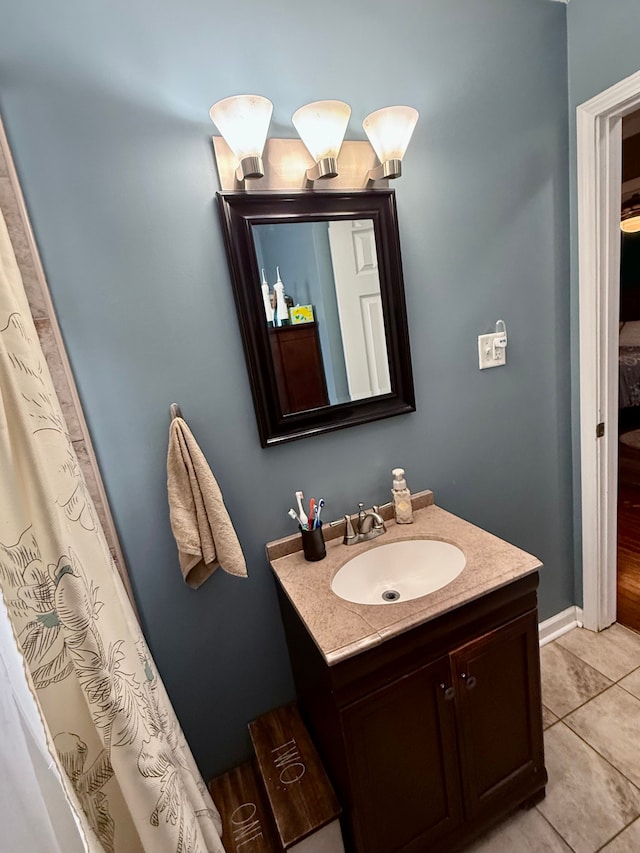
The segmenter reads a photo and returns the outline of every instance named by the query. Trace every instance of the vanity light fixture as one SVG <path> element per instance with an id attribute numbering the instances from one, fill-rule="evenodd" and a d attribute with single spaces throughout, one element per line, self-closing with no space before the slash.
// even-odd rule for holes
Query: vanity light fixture
<path id="1" fill-rule="evenodd" d="M 273 110 L 273 103 L 266 98 L 258 95 L 238 95 L 225 98 L 215 103 L 210 110 L 210 116 L 235 156 L 238 162 L 235 174 L 238 181 L 242 182 L 249 178 L 261 178 L 264 174 L 262 155 Z"/>
<path id="2" fill-rule="evenodd" d="M 628 233 L 635 233 L 640 231 L 640 194 L 634 193 L 631 197 L 624 202 L 622 206 L 620 227 L 623 232 Z"/>
<path id="3" fill-rule="evenodd" d="M 332 178 L 338 176 L 337 160 L 347 127 L 351 112 L 350 106 L 344 102 L 333 100 L 324 100 L 310 103 L 299 108 L 292 116 L 292 122 L 307 149 L 315 161 L 315 166 L 307 171 L 306 176 L 309 181 Z"/>
<path id="4" fill-rule="evenodd" d="M 257 192 L 309 191 L 324 185 L 332 190 L 354 192 L 388 188 L 388 180 L 401 176 L 401 163 L 418 119 L 418 111 L 409 106 L 392 106 L 372 112 L 362 123 L 369 140 L 344 140 L 351 113 L 351 106 L 341 101 L 329 100 L 312 102 L 296 110 L 291 119 L 298 134 L 297 138 L 267 138 L 273 107 L 271 101 L 259 95 L 239 95 L 220 100 L 211 107 L 210 116 L 219 131 L 212 139 L 221 190 Z M 309 169 L 311 157 L 315 165 Z"/>
<path id="5" fill-rule="evenodd" d="M 369 171 L 368 176 L 369 180 L 398 178 L 402 173 L 402 161 L 418 119 L 418 111 L 412 107 L 404 106 L 391 106 L 374 111 L 363 120 L 363 127 L 380 161 L 380 165 Z"/>

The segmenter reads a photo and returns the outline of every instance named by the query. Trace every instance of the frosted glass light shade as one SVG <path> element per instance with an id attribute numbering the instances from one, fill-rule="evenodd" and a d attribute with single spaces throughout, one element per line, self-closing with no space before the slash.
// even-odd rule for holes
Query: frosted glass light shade
<path id="1" fill-rule="evenodd" d="M 344 138 L 351 113 L 351 107 L 342 101 L 327 100 L 310 103 L 299 108 L 292 116 L 292 122 L 303 142 L 316 163 L 325 158 L 337 158 Z"/>
<path id="2" fill-rule="evenodd" d="M 622 213 L 620 226 L 622 231 L 626 233 L 635 233 L 640 231 L 640 194 L 634 194 L 631 198 L 624 203 L 622 207 Z"/>
<path id="3" fill-rule="evenodd" d="M 374 111 L 363 120 L 363 127 L 376 154 L 382 164 L 390 160 L 402 160 L 404 156 L 418 119 L 418 111 L 412 107 L 404 106 L 392 106 Z"/>
<path id="4" fill-rule="evenodd" d="M 210 117 L 239 161 L 249 157 L 261 157 L 264 148 L 273 109 L 273 103 L 265 97 L 255 95 L 240 95 L 228 97 L 215 103 L 210 110 Z"/>

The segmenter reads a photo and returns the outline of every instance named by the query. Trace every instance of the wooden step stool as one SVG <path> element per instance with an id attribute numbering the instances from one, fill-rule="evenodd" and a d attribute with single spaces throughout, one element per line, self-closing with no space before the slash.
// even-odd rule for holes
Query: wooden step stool
<path id="1" fill-rule="evenodd" d="M 267 713 L 248 725 L 261 778 L 264 785 L 282 849 L 291 853 L 345 853 L 339 821 L 341 809 L 323 766 L 295 704 L 291 703 Z"/>
<path id="2" fill-rule="evenodd" d="M 223 827 L 222 841 L 227 853 L 283 853 L 263 785 L 259 777 L 257 763 L 254 759 L 212 780 L 208 786 L 212 797 L 221 815 Z"/>

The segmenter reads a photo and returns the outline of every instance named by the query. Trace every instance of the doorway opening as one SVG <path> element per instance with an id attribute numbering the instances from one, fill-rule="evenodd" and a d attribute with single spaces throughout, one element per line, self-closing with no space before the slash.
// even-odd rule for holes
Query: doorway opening
<path id="1" fill-rule="evenodd" d="M 617 547 L 617 575 L 616 618 L 619 623 L 640 632 L 640 231 L 621 231 L 620 274 L 619 375 Z M 622 181 L 621 208 L 640 197 L 640 110 L 623 117 L 622 123 Z"/>
<path id="2" fill-rule="evenodd" d="M 617 533 L 619 437 L 618 399 L 619 395 L 620 291 L 620 219 L 622 191 L 622 119 L 640 109 L 640 75 L 639 71 L 577 108 L 577 115 L 580 365 L 580 440 L 582 519 L 583 619 L 586 628 L 601 630 L 614 622 L 617 615 Z"/>

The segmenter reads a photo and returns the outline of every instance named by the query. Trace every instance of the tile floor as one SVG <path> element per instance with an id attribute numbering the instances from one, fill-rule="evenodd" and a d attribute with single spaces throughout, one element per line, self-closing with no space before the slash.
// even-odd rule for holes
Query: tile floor
<path id="1" fill-rule="evenodd" d="M 546 765 L 549 776 L 545 799 L 529 811 L 521 809 L 470 848 L 464 853 L 615 853 L 640 853 L 640 635 L 616 624 L 598 634 L 577 627 L 541 649 L 541 662 Z"/>

